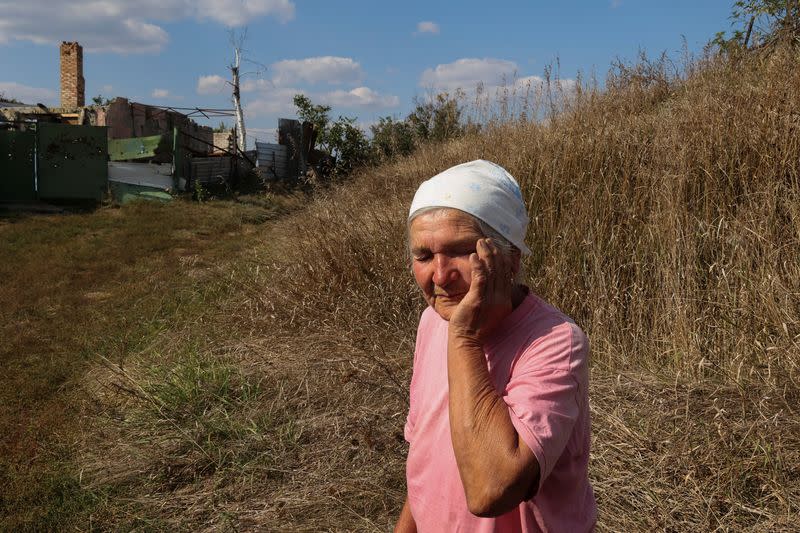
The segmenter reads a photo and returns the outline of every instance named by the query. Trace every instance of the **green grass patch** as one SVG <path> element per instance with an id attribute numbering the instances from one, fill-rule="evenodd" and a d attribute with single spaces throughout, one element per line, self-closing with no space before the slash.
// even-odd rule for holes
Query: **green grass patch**
<path id="1" fill-rule="evenodd" d="M 31 470 L 20 466 L 13 469 L 3 468 L 3 497 L 0 497 L 0 531 L 63 531 L 71 529 L 90 530 L 92 512 L 106 501 L 107 495 L 103 490 L 89 489 L 82 484 L 78 474 L 67 466 L 50 463 L 49 465 Z"/>
<path id="2" fill-rule="evenodd" d="M 225 471 L 238 475 L 247 470 L 269 470 L 274 466 L 286 464 L 287 457 L 301 443 L 303 432 L 297 421 L 294 403 L 288 394 L 285 381 L 274 377 L 247 375 L 232 363 L 192 349 L 189 354 L 177 354 L 170 363 L 157 363 L 144 370 L 142 379 L 127 378 L 140 393 L 140 408 L 130 412 L 126 430 L 143 436 L 156 434 L 163 444 L 161 461 L 167 475 L 179 470 L 181 479 L 193 481 L 205 475 Z"/>

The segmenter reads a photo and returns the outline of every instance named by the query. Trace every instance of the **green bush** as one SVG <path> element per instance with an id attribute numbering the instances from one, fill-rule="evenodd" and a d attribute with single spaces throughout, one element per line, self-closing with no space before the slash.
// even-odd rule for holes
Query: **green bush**
<path id="1" fill-rule="evenodd" d="M 371 143 L 372 147 L 372 155 L 378 161 L 390 160 L 397 156 L 405 156 L 410 154 L 415 149 L 416 145 L 413 129 L 407 120 L 396 120 L 389 116 L 379 118 L 378 123 L 371 126 L 372 139 Z"/>
<path id="2" fill-rule="evenodd" d="M 356 125 L 357 117 L 340 116 L 333 122 L 330 117 L 331 106 L 315 104 L 304 94 L 296 94 L 293 100 L 298 118 L 303 121 L 312 123 L 317 131 L 317 147 L 337 159 L 333 168 L 333 175 L 337 177 L 346 176 L 359 166 L 387 161 L 399 156 L 407 156 L 424 142 L 440 142 L 459 137 L 468 130 L 463 120 L 463 93 L 458 91 L 454 94 L 442 92 L 426 100 L 416 99 L 414 109 L 404 120 L 398 120 L 390 116 L 382 117 L 370 129 L 373 138 L 368 138 L 365 132 Z"/>

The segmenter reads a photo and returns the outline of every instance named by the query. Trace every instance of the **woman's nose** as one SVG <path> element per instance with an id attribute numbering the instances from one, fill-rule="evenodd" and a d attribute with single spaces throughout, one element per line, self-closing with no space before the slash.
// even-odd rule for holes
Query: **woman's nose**
<path id="1" fill-rule="evenodd" d="M 434 258 L 434 267 L 433 280 L 434 284 L 442 288 L 455 279 L 458 275 L 453 261 L 448 257 L 443 254 L 437 254 Z"/>

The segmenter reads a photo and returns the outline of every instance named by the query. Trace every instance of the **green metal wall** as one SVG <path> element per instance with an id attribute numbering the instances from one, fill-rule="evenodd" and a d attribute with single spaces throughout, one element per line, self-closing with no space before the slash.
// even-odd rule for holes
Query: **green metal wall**
<path id="1" fill-rule="evenodd" d="M 35 158 L 36 132 L 32 131 L 0 131 L 0 202 L 15 203 L 23 203 L 36 201 L 34 156 Z"/>
<path id="2" fill-rule="evenodd" d="M 87 126 L 77 126 L 49 123 L 38 123 L 38 195 L 40 199 L 102 200 L 108 186 L 108 148 L 107 131 L 105 127 Z"/>
<path id="3" fill-rule="evenodd" d="M 106 127 L 84 126 L 39 122 L 35 131 L 0 131 L 0 203 L 23 203 L 38 200 L 102 200 L 108 189 L 108 148 L 107 131 Z"/>
<path id="4" fill-rule="evenodd" d="M 172 135 L 163 134 L 154 136 L 119 139 L 113 139 L 108 142 L 108 150 L 111 161 L 124 161 L 153 158 L 157 152 L 161 152 L 171 148 L 172 142 Z"/>

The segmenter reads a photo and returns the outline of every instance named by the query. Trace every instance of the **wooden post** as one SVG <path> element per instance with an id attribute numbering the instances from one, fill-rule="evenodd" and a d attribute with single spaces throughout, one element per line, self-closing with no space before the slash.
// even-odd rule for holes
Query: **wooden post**
<path id="1" fill-rule="evenodd" d="M 177 127 L 173 127 L 173 184 L 176 190 L 180 190 L 180 178 L 183 177 L 184 171 L 184 159 L 182 156 L 182 150 L 179 139 L 180 135 L 179 129 Z"/>

